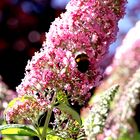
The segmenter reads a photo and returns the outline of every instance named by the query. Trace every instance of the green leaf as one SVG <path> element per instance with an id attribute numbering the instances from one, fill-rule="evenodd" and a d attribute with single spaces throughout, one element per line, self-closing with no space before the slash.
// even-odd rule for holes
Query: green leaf
<path id="1" fill-rule="evenodd" d="M 32 126 L 27 125 L 15 124 L 8 124 L 6 125 L 1 125 L 0 128 L 0 133 L 3 135 L 11 135 L 26 136 L 38 136 L 37 132 L 35 130 Z"/>
<path id="2" fill-rule="evenodd" d="M 138 132 L 134 132 L 134 134 L 132 134 L 128 132 L 124 133 L 123 135 L 118 138 L 118 140 L 132 140 L 130 139 L 136 140 L 140 140 L 140 133 Z"/>
<path id="3" fill-rule="evenodd" d="M 66 140 L 66 139 L 59 136 L 57 136 L 54 134 L 55 135 L 50 134 L 49 133 L 46 137 L 47 140 Z M 74 140 L 71 138 L 67 138 L 67 140 Z"/>
<path id="4" fill-rule="evenodd" d="M 7 135 L 9 136 L 5 135 L 7 136 L 3 136 L 2 140 L 29 140 L 29 136 L 19 136 Z"/>
<path id="5" fill-rule="evenodd" d="M 46 140 L 64 140 L 64 139 L 57 136 L 49 135 L 48 134 L 46 138 L 48 139 Z"/>
<path id="6" fill-rule="evenodd" d="M 55 106 L 62 111 L 67 113 L 67 114 L 71 115 L 74 120 L 76 120 L 81 126 L 82 122 L 81 119 L 78 113 L 73 109 L 69 106 L 65 104 L 61 103 L 63 104 L 59 104 L 58 106 Z"/>
<path id="7" fill-rule="evenodd" d="M 134 139 L 136 140 L 140 140 L 140 133 L 138 132 L 136 132 L 135 135 Z"/>

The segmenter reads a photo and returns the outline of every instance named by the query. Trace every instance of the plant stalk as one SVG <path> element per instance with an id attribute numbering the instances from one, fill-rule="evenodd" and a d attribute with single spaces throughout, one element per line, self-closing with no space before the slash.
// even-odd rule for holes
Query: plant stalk
<path id="1" fill-rule="evenodd" d="M 47 129 L 48 127 L 51 116 L 53 109 L 54 104 L 56 99 L 56 94 L 55 92 L 52 100 L 52 103 L 50 105 L 50 109 L 48 109 L 47 115 L 45 121 L 45 122 L 42 133 L 41 140 L 46 140 Z"/>

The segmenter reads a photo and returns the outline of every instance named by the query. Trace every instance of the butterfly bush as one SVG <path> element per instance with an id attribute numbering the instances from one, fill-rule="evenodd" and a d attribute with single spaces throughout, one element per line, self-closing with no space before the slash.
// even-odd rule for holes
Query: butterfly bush
<path id="1" fill-rule="evenodd" d="M 140 68 L 135 72 L 137 73 L 133 74 L 132 78 L 131 78 L 129 83 L 125 86 L 124 90 L 119 93 L 121 94 L 118 101 L 114 106 L 112 110 L 110 112 L 108 117 L 106 121 L 106 124 L 104 130 L 104 137 L 110 137 L 116 140 L 120 137 L 127 134 L 131 139 L 136 139 L 134 138 L 136 131 L 137 133 L 137 129 L 135 125 L 135 122 L 133 122 L 133 117 L 135 114 L 135 109 L 138 104 L 139 104 L 140 100 L 139 101 L 140 87 Z"/>
<path id="2" fill-rule="evenodd" d="M 57 17 L 52 24 L 48 33 L 46 33 L 46 40 L 43 45 L 45 47 L 40 50 L 41 51 L 36 53 L 26 67 L 26 71 L 25 76 L 21 83 L 17 88 L 17 92 L 21 95 L 28 94 L 34 94 L 38 93 L 42 98 L 46 98 L 45 95 L 46 91 L 48 93 L 52 91 L 55 92 L 62 90 L 67 93 L 70 98 L 72 105 L 76 102 L 79 104 L 84 104 L 86 100 L 90 97 L 89 91 L 91 89 L 99 84 L 103 74 L 100 68 L 100 62 L 104 57 L 108 51 L 109 45 L 115 40 L 118 29 L 117 25 L 119 19 L 123 17 L 124 13 L 124 6 L 127 0 L 120 0 L 122 1 L 114 0 L 105 0 L 101 1 L 97 0 L 71 0 L 66 7 L 66 12 L 62 14 L 58 19 Z M 88 69 L 85 73 L 81 73 L 77 68 L 77 65 L 75 61 L 75 58 L 79 53 L 83 53 L 87 54 L 90 64 Z M 47 99 L 49 103 L 50 98 L 47 98 Z"/>
<path id="3" fill-rule="evenodd" d="M 119 92 L 115 97 L 111 110 L 108 117 L 107 118 L 106 123 L 102 137 L 98 139 L 101 140 L 106 137 L 110 137 L 114 139 L 117 139 L 123 135 L 127 133 L 131 137 L 129 138 L 134 139 L 134 133 L 136 130 L 134 126 L 133 117 L 135 114 L 135 109 L 139 102 L 140 86 L 140 67 L 139 69 L 140 63 L 140 55 L 139 57 L 140 51 L 140 21 L 138 21 L 135 26 L 129 31 L 123 41 L 121 46 L 118 48 L 113 61 L 112 65 L 110 66 L 106 69 L 107 79 L 103 81 L 103 84 L 97 88 L 96 93 L 99 93 L 108 88 L 112 85 L 118 83 L 120 84 L 120 88 Z"/>
<path id="4" fill-rule="evenodd" d="M 119 86 L 117 85 L 115 85 L 113 86 L 109 89 L 99 96 L 96 96 L 94 99 L 94 104 L 90 110 L 89 113 L 88 117 L 85 119 L 84 126 L 85 134 L 87 135 L 88 139 L 89 140 L 96 138 L 94 139 L 96 139 L 97 134 L 101 133 L 104 127 L 106 119 L 108 115 L 111 101 L 113 100 L 116 93 L 117 93 Z"/>
<path id="5" fill-rule="evenodd" d="M 26 96 L 31 96 L 35 99 L 37 103 L 41 104 L 42 110 L 43 112 L 45 107 L 49 110 L 48 112 L 54 111 L 55 117 L 59 114 L 67 114 L 66 110 L 63 111 L 59 108 L 55 107 L 55 100 L 57 104 L 62 103 L 69 106 L 74 105 L 83 105 L 87 102 L 90 97 L 90 90 L 100 84 L 100 82 L 103 77 L 103 72 L 100 66 L 101 61 L 102 61 L 108 52 L 109 46 L 116 39 L 116 35 L 118 30 L 118 23 L 119 19 L 123 17 L 125 12 L 125 8 L 126 0 L 71 0 L 66 7 L 66 12 L 61 14 L 60 17 L 55 19 L 52 23 L 49 30 L 46 34 L 46 40 L 43 45 L 40 51 L 36 53 L 28 63 L 26 67 L 25 77 L 22 80 L 21 84 L 16 88 L 20 99 Z M 89 62 L 89 66 L 85 72 L 81 72 L 78 68 L 78 65 L 75 59 L 79 54 L 85 54 Z M 13 115 L 10 116 L 12 108 L 12 113 L 17 112 L 17 107 L 21 108 L 20 105 L 14 105 L 8 108 L 5 113 L 10 123 L 10 118 L 12 117 L 11 121 L 15 121 Z M 72 116 L 65 121 L 68 125 L 74 117 Z M 23 107 L 23 111 L 21 112 L 26 112 L 27 107 Z M 58 118 L 61 120 L 57 121 L 63 122 L 63 118 Z M 56 95 L 64 97 L 62 99 Z M 75 139 L 75 135 L 71 137 Z M 22 102 L 21 106 L 24 106 Z M 51 123 L 55 123 L 55 121 Z"/>
<path id="6" fill-rule="evenodd" d="M 28 95 L 29 96 L 25 96 L 18 98 L 16 98 L 10 102 L 8 106 L 5 111 L 6 113 L 8 109 L 9 113 L 10 112 L 7 116 L 7 114 L 5 114 L 5 118 L 8 124 L 9 123 L 16 123 L 33 124 L 37 124 L 40 114 L 41 116 L 41 111 L 42 113 L 47 109 L 45 108 L 43 102 L 41 105 L 40 102 L 33 97 Z M 12 109 L 11 107 L 12 105 Z"/>

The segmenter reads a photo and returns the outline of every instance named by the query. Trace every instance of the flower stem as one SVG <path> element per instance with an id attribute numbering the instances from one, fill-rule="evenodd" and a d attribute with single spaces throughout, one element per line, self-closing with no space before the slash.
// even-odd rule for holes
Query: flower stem
<path id="1" fill-rule="evenodd" d="M 37 131 L 39 136 L 37 137 L 41 138 L 41 133 L 39 127 L 40 126 L 36 123 L 34 126 L 34 127 Z"/>
<path id="2" fill-rule="evenodd" d="M 51 116 L 53 110 L 53 106 L 55 102 L 56 98 L 56 94 L 55 92 L 52 100 L 52 103 L 50 105 L 50 109 L 48 109 L 48 110 L 45 122 L 42 133 L 41 140 L 46 140 L 47 129 L 48 127 Z"/>

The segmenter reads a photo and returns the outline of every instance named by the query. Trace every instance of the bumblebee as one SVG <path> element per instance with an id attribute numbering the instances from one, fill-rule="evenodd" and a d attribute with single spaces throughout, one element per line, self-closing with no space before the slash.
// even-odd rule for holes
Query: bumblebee
<path id="1" fill-rule="evenodd" d="M 84 53 L 80 53 L 82 54 L 77 55 L 75 59 L 75 61 L 77 64 L 77 69 L 82 73 L 84 73 L 88 70 L 89 66 L 89 61 L 88 56 Z"/>

